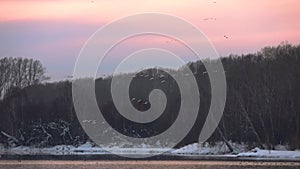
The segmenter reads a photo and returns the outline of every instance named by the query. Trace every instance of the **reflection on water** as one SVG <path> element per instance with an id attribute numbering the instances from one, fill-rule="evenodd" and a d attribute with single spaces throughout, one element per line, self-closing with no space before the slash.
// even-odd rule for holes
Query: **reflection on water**
<path id="1" fill-rule="evenodd" d="M 295 169 L 300 169 L 300 162 L 242 162 L 236 161 L 232 162 L 226 161 L 0 161 L 0 169 L 56 169 L 60 168 L 69 169 L 96 169 L 100 168 L 131 169 L 155 169 L 153 168 L 162 169 L 181 169 L 185 168 L 196 169 L 249 169 Z"/>

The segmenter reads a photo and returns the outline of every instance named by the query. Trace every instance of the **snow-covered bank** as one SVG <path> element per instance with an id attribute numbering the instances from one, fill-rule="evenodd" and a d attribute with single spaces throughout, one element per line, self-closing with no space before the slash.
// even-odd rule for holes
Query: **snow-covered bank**
<path id="1" fill-rule="evenodd" d="M 139 146 L 141 147 L 136 147 L 126 148 L 114 146 L 102 148 L 98 146 L 94 146 L 92 143 L 88 142 L 84 144 L 77 147 L 72 146 L 68 145 L 61 145 L 52 147 L 44 148 L 28 147 L 22 146 L 11 148 L 4 148 L 6 147 L 0 145 L 0 156 L 1 154 L 14 155 L 93 155 L 110 154 L 110 152 L 114 153 L 115 154 L 160 154 L 166 152 L 170 152 L 174 150 L 175 149 L 165 148 L 161 148 L 149 147 L 145 145 Z"/>
<path id="2" fill-rule="evenodd" d="M 266 158 L 299 158 L 300 160 L 300 151 L 288 151 L 270 150 L 262 150 L 258 148 L 255 148 L 249 152 L 245 152 L 237 154 L 238 157 L 249 157 Z"/>
<path id="3" fill-rule="evenodd" d="M 275 149 L 277 150 L 264 150 L 257 148 L 250 150 L 247 149 L 247 145 L 243 144 L 241 144 L 231 143 L 232 148 L 233 146 L 234 152 L 231 153 L 227 146 L 223 143 L 222 142 L 218 142 L 213 146 L 207 145 L 209 144 L 204 144 L 204 145 L 196 143 L 188 145 L 176 150 L 172 151 L 172 154 L 183 154 L 190 155 L 188 154 L 199 155 L 223 155 L 227 156 L 229 155 L 233 157 L 245 157 L 266 158 L 299 158 L 300 161 L 300 150 L 292 151 L 288 151 L 286 147 L 281 145 L 276 146 Z"/>
<path id="4" fill-rule="evenodd" d="M 209 145 L 208 143 L 202 144 L 194 143 L 172 151 L 173 154 L 182 154 L 209 155 L 215 155 L 226 154 L 230 153 L 230 151 L 224 142 L 217 142 L 213 145 Z M 233 148 L 235 152 L 232 153 L 236 154 L 240 152 L 246 152 L 247 150 L 247 145 L 243 144 L 230 143 Z"/>
<path id="5" fill-rule="evenodd" d="M 158 154 L 163 153 L 169 155 L 190 155 L 199 156 L 203 155 L 231 157 L 233 158 L 238 157 L 268 158 L 285 159 L 295 159 L 300 160 L 300 150 L 292 151 L 287 151 L 284 146 L 277 146 L 277 150 L 262 150 L 258 148 L 255 148 L 251 150 L 248 150 L 246 145 L 240 144 L 231 143 L 232 147 L 234 148 L 235 152 L 230 152 L 226 145 L 220 141 L 212 146 L 207 144 L 200 144 L 196 143 L 188 145 L 178 149 L 162 148 L 155 148 L 145 145 L 139 146 L 141 147 L 125 148 L 118 147 L 116 146 L 103 148 L 96 146 L 89 142 L 77 147 L 65 145 L 56 146 L 47 148 L 42 148 L 26 147 L 22 146 L 11 148 L 6 148 L 0 144 L 0 155 L 99 155 L 112 154 L 109 152 L 113 152 L 115 154 Z"/>

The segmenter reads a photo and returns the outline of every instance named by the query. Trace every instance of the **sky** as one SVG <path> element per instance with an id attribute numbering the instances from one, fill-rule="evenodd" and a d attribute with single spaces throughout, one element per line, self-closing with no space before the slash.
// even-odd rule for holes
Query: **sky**
<path id="1" fill-rule="evenodd" d="M 284 0 L 280 1 L 268 0 L 183 0 L 75 0 L 71 1 L 65 0 L 0 0 L 0 57 L 10 56 L 13 57 L 25 57 L 39 59 L 47 69 L 47 73 L 52 79 L 57 80 L 63 79 L 68 76 L 72 75 L 75 63 L 80 50 L 91 35 L 97 30 L 106 24 L 114 20 L 137 13 L 154 12 L 170 14 L 184 19 L 198 27 L 208 38 L 221 56 L 226 56 L 230 54 L 240 54 L 253 53 L 265 46 L 277 45 L 284 40 L 296 45 L 300 44 L 300 0 Z M 111 71 L 110 63 L 117 62 L 118 52 L 110 54 L 104 71 Z M 146 43 L 148 40 L 144 37 L 126 42 L 130 44 L 136 41 L 142 41 Z M 175 43 L 167 43 L 172 46 L 179 45 Z M 132 45 L 124 44 L 123 49 Z M 152 41 L 157 37 L 149 37 Z M 158 39 L 157 44 L 161 43 Z"/>

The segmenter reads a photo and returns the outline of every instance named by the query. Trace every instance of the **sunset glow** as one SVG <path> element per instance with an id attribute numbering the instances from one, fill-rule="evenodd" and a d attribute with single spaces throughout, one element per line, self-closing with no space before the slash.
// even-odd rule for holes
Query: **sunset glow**
<path id="1" fill-rule="evenodd" d="M 5 0 L 0 2 L 0 57 L 7 56 L 18 56 L 35 57 L 41 60 L 46 66 L 50 75 L 58 79 L 71 74 L 78 53 L 88 37 L 103 25 L 119 18 L 133 14 L 147 12 L 156 12 L 170 14 L 183 18 L 198 27 L 211 40 L 222 57 L 232 53 L 241 53 L 256 52 L 261 48 L 268 45 L 276 45 L 283 41 L 287 41 L 293 44 L 300 44 L 300 23 L 299 21 L 300 13 L 299 9 L 300 1 L 296 0 L 276 1 L 268 0 L 264 1 L 256 0 L 223 0 L 219 1 L 205 0 L 201 1 L 193 0 L 188 0 L 184 1 L 178 0 L 153 1 L 149 0 L 144 1 L 134 0 L 77 0 L 73 1 L 61 0 L 26 0 L 22 1 L 12 0 Z"/>

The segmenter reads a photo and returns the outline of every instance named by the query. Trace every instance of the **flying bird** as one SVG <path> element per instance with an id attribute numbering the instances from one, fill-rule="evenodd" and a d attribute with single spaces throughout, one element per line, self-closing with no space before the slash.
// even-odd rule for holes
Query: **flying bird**
<path id="1" fill-rule="evenodd" d="M 215 20 L 217 19 L 212 17 L 210 18 L 206 18 L 202 19 L 207 21 L 208 20 Z"/>

